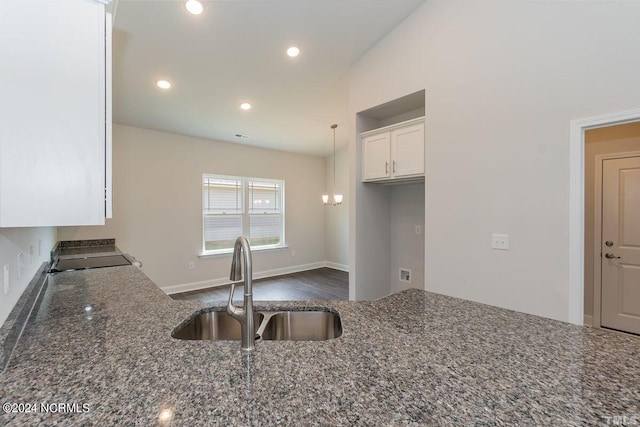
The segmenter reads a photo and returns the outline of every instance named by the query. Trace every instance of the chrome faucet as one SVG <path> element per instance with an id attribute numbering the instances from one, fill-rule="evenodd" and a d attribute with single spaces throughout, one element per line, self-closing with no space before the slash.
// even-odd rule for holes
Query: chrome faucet
<path id="1" fill-rule="evenodd" d="M 253 351 L 255 348 L 255 332 L 252 287 L 252 260 L 250 246 L 248 241 L 245 237 L 241 236 L 235 240 L 230 277 L 230 281 L 238 281 L 243 279 L 242 268 L 242 262 L 244 265 L 244 303 L 242 308 L 234 306 L 232 301 L 236 283 L 232 283 L 227 306 L 227 312 L 235 319 L 241 323 L 241 332 L 242 340 L 241 349 L 244 351 Z"/>

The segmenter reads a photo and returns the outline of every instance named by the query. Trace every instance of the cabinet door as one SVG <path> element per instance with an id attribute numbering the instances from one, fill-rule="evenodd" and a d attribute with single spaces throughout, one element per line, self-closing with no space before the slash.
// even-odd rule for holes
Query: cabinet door
<path id="1" fill-rule="evenodd" d="M 392 177 L 400 177 L 422 175 L 424 174 L 424 123 L 419 123 L 391 131 L 391 143 Z"/>
<path id="2" fill-rule="evenodd" d="M 363 167 L 362 180 L 372 180 L 390 178 L 390 135 L 388 131 L 383 133 L 367 136 L 362 139 L 363 147 Z"/>
<path id="3" fill-rule="evenodd" d="M 0 191 L 0 227 L 104 224 L 105 208 L 105 5 L 92 1 L 65 0 L 32 2 L 2 0 L 0 4 Z"/>

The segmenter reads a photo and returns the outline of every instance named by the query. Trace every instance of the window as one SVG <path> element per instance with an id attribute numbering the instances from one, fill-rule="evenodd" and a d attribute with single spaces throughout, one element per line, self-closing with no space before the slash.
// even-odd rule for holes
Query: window
<path id="1" fill-rule="evenodd" d="M 203 195 L 203 254 L 211 254 L 231 252 L 236 238 L 242 235 L 248 238 L 252 249 L 260 249 L 284 247 L 284 181 L 280 180 L 226 176 L 204 174 L 202 183 Z"/>

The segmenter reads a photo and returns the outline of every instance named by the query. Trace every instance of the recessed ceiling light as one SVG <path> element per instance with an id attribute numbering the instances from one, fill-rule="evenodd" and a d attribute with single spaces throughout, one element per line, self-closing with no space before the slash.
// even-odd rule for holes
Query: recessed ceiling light
<path id="1" fill-rule="evenodd" d="M 249 103 L 245 102 L 240 104 L 240 108 L 243 110 L 250 110 L 252 107 L 253 106 Z"/>
<path id="2" fill-rule="evenodd" d="M 165 80 L 158 80 L 156 83 L 157 86 L 162 89 L 166 89 L 164 90 L 171 88 L 171 84 L 169 81 Z"/>
<path id="3" fill-rule="evenodd" d="M 192 14 L 196 15 L 200 15 L 203 11 L 203 6 L 201 2 L 197 0 L 186 0 L 185 5 L 186 9 Z"/>
<path id="4" fill-rule="evenodd" d="M 290 57 L 296 57 L 299 55 L 300 51 L 301 50 L 297 47 L 293 46 L 287 49 L 287 55 Z"/>

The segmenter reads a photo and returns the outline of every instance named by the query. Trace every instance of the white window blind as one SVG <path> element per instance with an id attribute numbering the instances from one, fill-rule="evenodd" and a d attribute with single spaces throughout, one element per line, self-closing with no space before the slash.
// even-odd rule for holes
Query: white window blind
<path id="1" fill-rule="evenodd" d="M 213 175 L 204 174 L 203 182 L 203 254 L 230 252 L 237 237 L 243 235 L 249 239 L 252 249 L 258 249 L 284 246 L 284 181 L 267 179 Z"/>

